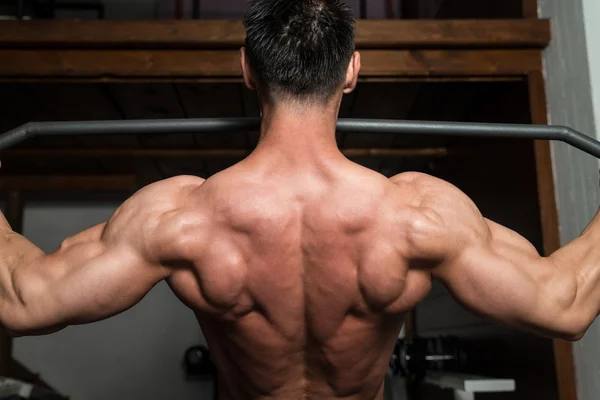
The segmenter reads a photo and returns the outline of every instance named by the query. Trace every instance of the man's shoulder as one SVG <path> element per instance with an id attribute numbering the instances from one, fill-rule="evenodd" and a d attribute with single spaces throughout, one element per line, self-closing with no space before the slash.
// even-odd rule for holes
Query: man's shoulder
<path id="1" fill-rule="evenodd" d="M 164 204 L 164 205 L 171 204 L 175 206 L 187 202 L 187 198 L 204 184 L 205 180 L 203 178 L 192 176 L 179 176 L 155 182 L 143 187 L 134 194 L 131 199 L 133 201 L 146 203 L 151 202 L 157 205 Z"/>
<path id="2" fill-rule="evenodd" d="M 479 212 L 470 198 L 456 186 L 449 182 L 426 174 L 410 172 L 391 177 L 390 181 L 396 186 L 393 192 L 394 202 L 396 209 L 406 220 L 410 220 L 415 230 L 420 230 L 424 227 L 430 229 L 436 226 L 451 230 L 454 224 L 459 222 L 460 216 L 472 215 Z"/>
<path id="3" fill-rule="evenodd" d="M 111 220 L 113 225 L 118 221 L 128 221 L 126 228 L 141 227 L 148 230 L 153 230 L 159 226 L 163 226 L 165 221 L 178 220 L 181 215 L 197 214 L 194 209 L 200 210 L 194 199 L 200 197 L 198 193 L 204 182 L 202 178 L 190 176 L 179 176 L 150 184 L 140 189 L 132 196 L 116 211 Z"/>
<path id="4" fill-rule="evenodd" d="M 449 183 L 443 180 L 430 175 L 424 173 L 414 172 L 406 172 L 394 176 L 389 179 L 393 184 L 402 185 L 406 184 L 411 185 L 449 185 Z"/>
<path id="5" fill-rule="evenodd" d="M 449 199 L 453 197 L 462 197 L 466 196 L 458 187 L 447 181 L 427 174 L 415 172 L 407 172 L 395 176 L 389 179 L 399 189 L 416 194 L 415 198 L 421 201 L 425 199 L 433 200 L 434 199 L 443 200 L 444 198 Z"/>
<path id="6" fill-rule="evenodd" d="M 187 175 L 182 175 L 174 177 L 155 182 L 144 187 L 140 192 L 158 192 L 162 191 L 166 193 L 170 193 L 172 191 L 179 191 L 183 189 L 188 189 L 192 190 L 201 186 L 206 180 L 200 177 Z"/>

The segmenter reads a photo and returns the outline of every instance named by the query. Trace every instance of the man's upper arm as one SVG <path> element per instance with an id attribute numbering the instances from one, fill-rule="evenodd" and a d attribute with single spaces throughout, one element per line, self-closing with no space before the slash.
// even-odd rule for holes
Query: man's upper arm
<path id="1" fill-rule="evenodd" d="M 413 260 L 432 260 L 432 276 L 445 284 L 457 300 L 474 312 L 498 322 L 544 335 L 570 337 L 568 313 L 564 312 L 569 306 L 576 289 L 573 277 L 568 271 L 560 270 L 551 259 L 541 257 L 532 244 L 515 232 L 485 219 L 470 199 L 458 189 L 448 183 L 429 177 L 421 176 L 411 183 L 418 194 L 419 203 L 415 205 L 418 216 L 409 237 Z"/>
<path id="2" fill-rule="evenodd" d="M 61 329 L 67 325 L 93 322 L 110 317 L 128 309 L 137 303 L 159 282 L 169 277 L 170 269 L 162 262 L 164 258 L 176 261 L 178 242 L 183 237 L 176 231 L 180 225 L 172 220 L 180 218 L 178 195 L 172 188 L 159 183 L 142 190 L 121 206 L 109 221 L 66 240 L 55 253 L 43 255 L 14 266 L 10 279 L 14 292 L 13 301 L 1 310 L 2 321 L 11 330 L 17 333 L 45 333 Z M 34 246 L 21 236 L 21 249 Z"/>
<path id="3" fill-rule="evenodd" d="M 40 258 L 35 263 L 14 269 L 13 282 L 19 301 L 12 316 L 8 313 L 3 315 L 3 321 L 15 332 L 23 333 L 60 329 L 67 325 L 93 322 L 104 319 L 124 311 L 139 302 L 150 289 L 161 280 L 167 277 L 167 272 L 160 267 L 151 265 L 133 249 L 126 245 L 109 246 L 99 241 L 75 244 L 68 248 Z"/>

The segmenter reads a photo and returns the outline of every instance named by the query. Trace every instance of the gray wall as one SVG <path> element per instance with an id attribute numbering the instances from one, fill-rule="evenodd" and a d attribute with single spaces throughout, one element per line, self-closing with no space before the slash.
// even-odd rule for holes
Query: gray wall
<path id="1" fill-rule="evenodd" d="M 204 343 L 204 339 L 192 312 L 182 305 L 170 291 L 166 284 L 160 284 L 136 307 L 112 319 L 87 326 L 72 327 L 51 336 L 16 339 L 14 352 L 15 358 L 73 400 L 139 399 L 150 400 L 179 399 L 209 399 L 212 394 L 212 385 L 208 383 L 185 381 L 182 367 L 183 355 L 188 347 Z M 24 232 L 27 237 L 47 252 L 54 251 L 63 239 L 109 218 L 119 203 L 79 203 L 71 204 L 62 202 L 27 203 L 24 219 Z"/>
<path id="2" fill-rule="evenodd" d="M 597 0 L 540 0 L 540 17 L 552 18 L 553 30 L 553 38 L 552 43 L 545 53 L 545 64 L 550 123 L 568 125 L 591 135 L 596 135 L 592 92 L 600 97 L 600 54 L 598 49 L 600 8 Z M 600 204 L 598 185 L 598 161 L 564 145 L 556 143 L 553 147 L 554 163 L 561 238 L 563 245 L 576 238 L 594 215 Z M 597 322 L 590 330 L 584 340 L 574 345 L 579 400 L 594 400 L 600 397 L 600 323 Z M 600 118 L 600 113 L 596 112 L 596 118 Z M 595 98 L 597 106 L 600 98 Z"/>
<path id="3" fill-rule="evenodd" d="M 600 114 L 600 47 L 595 42 L 600 39 L 600 24 L 598 23 L 600 18 L 600 2 L 596 0 L 583 0 L 584 15 L 586 35 L 589 45 L 587 46 L 590 69 L 591 86 L 592 90 L 595 120 L 599 122 Z M 597 126 L 596 133 L 597 137 L 599 131 Z"/>

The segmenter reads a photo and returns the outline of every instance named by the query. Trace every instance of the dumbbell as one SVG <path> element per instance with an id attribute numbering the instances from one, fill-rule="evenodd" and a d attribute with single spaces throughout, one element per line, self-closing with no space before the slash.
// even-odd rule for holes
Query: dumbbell
<path id="1" fill-rule="evenodd" d="M 435 338 L 416 338 L 409 340 L 401 339 L 397 341 L 390 363 L 390 367 L 393 373 L 401 375 L 411 380 L 421 380 L 425 377 L 426 371 L 436 371 L 459 372 L 466 367 L 467 359 L 467 355 L 461 343 L 457 338 L 451 337 L 437 337 Z"/>

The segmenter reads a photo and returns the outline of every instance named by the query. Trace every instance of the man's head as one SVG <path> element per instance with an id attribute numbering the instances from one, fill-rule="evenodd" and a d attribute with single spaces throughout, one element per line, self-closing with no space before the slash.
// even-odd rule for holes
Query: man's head
<path id="1" fill-rule="evenodd" d="M 247 35 L 246 48 L 242 50 L 242 66 L 247 85 L 273 101 L 327 102 L 344 92 L 348 93 L 354 89 L 360 67 L 360 57 L 355 51 L 355 23 L 350 8 L 340 0 L 253 0 L 244 21 Z"/>

